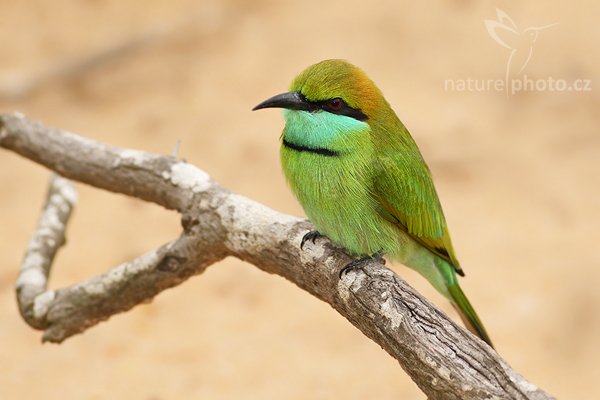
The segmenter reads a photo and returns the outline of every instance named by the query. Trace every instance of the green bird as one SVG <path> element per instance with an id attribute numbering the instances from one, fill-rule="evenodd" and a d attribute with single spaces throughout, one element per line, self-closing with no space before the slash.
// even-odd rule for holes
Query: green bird
<path id="1" fill-rule="evenodd" d="M 345 248 L 350 254 L 363 257 L 348 265 L 342 271 L 359 266 L 372 258 L 380 259 L 385 255 L 419 272 L 443 295 L 454 305 L 467 327 L 492 347 L 491 341 L 478 316 L 458 284 L 457 275 L 464 275 L 454 251 L 445 219 L 429 170 L 414 140 L 371 79 L 359 68 L 343 60 L 325 60 L 309 67 L 293 80 L 289 92 L 277 95 L 257 105 L 254 110 L 266 108 L 283 108 L 286 123 L 281 137 L 282 141 L 280 154 L 283 170 L 290 187 L 317 230 L 305 234 L 301 244 L 323 235 Z"/>

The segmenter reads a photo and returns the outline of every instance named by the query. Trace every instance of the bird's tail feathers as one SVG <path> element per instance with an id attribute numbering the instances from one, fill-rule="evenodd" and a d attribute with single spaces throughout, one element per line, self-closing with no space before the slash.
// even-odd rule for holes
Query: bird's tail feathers
<path id="1" fill-rule="evenodd" d="M 488 334 L 485 328 L 474 309 L 457 282 L 454 282 L 448 286 L 448 291 L 451 297 L 452 304 L 458 312 L 462 320 L 469 330 L 480 338 L 492 347 L 494 347 Z"/>

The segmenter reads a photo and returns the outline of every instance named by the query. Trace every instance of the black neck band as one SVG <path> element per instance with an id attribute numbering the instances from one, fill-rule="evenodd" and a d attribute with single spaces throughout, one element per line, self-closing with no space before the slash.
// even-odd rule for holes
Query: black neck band
<path id="1" fill-rule="evenodd" d="M 287 148 L 300 152 L 307 152 L 324 156 L 331 157 L 336 157 L 340 155 L 340 153 L 336 151 L 325 148 L 318 148 L 295 144 L 287 141 L 284 137 L 283 141 L 283 145 Z"/>

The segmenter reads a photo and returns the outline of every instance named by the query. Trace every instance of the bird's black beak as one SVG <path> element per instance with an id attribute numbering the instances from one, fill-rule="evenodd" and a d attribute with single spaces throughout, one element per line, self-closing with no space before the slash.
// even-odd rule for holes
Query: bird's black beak
<path id="1" fill-rule="evenodd" d="M 314 109 L 314 105 L 307 101 L 305 97 L 301 93 L 295 92 L 286 92 L 272 97 L 262 102 L 253 108 L 253 111 L 266 108 L 282 108 L 296 110 L 310 111 Z"/>

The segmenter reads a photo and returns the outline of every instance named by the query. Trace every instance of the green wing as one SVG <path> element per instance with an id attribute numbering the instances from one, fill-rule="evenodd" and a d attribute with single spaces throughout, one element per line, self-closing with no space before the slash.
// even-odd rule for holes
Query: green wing
<path id="1" fill-rule="evenodd" d="M 454 267 L 457 273 L 464 275 L 454 252 L 444 215 L 432 180 L 430 172 L 415 144 L 403 142 L 409 149 L 401 149 L 397 148 L 388 151 L 378 152 L 378 167 L 374 177 L 374 193 L 381 207 L 381 212 L 384 217 L 412 236 L 417 241 L 434 253 L 450 262 Z"/>

